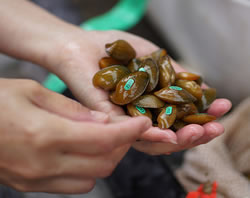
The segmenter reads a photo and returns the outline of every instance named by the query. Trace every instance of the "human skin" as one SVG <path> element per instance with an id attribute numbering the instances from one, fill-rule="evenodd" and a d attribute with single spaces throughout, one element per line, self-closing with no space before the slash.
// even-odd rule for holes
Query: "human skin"
<path id="1" fill-rule="evenodd" d="M 133 142 L 140 137 L 142 133 L 150 127 L 152 123 L 149 119 L 142 117 L 127 119 L 123 121 L 113 123 L 109 123 L 109 116 L 104 113 L 91 111 L 77 102 L 67 98 L 61 95 L 48 90 L 34 81 L 28 80 L 20 80 L 0 79 L 0 107 L 2 111 L 0 115 L 1 124 L 0 129 L 0 183 L 8 185 L 20 191 L 33 192 L 82 193 L 90 191 L 94 186 L 96 178 L 108 177 L 111 173 L 130 147 Z"/>
<path id="2" fill-rule="evenodd" d="M 79 101 L 83 105 L 90 109 L 103 112 L 107 114 L 112 118 L 106 123 L 90 123 L 85 121 L 81 122 L 77 121 L 85 138 L 84 142 L 79 142 L 77 138 L 70 139 L 73 147 L 77 147 L 81 151 L 75 150 L 69 151 L 70 155 L 80 160 L 85 160 L 91 154 L 96 154 L 105 162 L 106 159 L 112 161 L 113 166 L 109 169 L 109 175 L 129 148 L 131 144 L 138 150 L 152 155 L 167 154 L 189 148 L 206 143 L 223 133 L 224 129 L 222 125 L 216 122 L 208 123 L 202 126 L 194 124 L 189 125 L 180 130 L 175 133 L 170 130 L 161 130 L 156 127 L 151 127 L 146 131 L 149 121 L 145 118 L 131 118 L 125 117 L 121 119 L 115 116 L 125 115 L 122 109 L 109 101 L 108 93 L 102 90 L 95 88 L 92 84 L 92 79 L 95 73 L 99 70 L 98 65 L 98 60 L 105 55 L 104 46 L 107 43 L 112 42 L 118 39 L 123 39 L 129 42 L 135 49 L 138 56 L 146 55 L 159 48 L 153 44 L 137 36 L 123 32 L 117 31 L 96 31 L 86 32 L 75 26 L 62 21 L 31 3 L 24 0 L 0 0 L 1 5 L 0 10 L 0 25 L 5 28 L 1 29 L 0 46 L 0 51 L 14 57 L 26 60 L 40 65 L 59 76 L 67 85 Z M 6 183 L 8 175 L 1 181 L 18 189 L 29 191 L 63 192 L 70 193 L 87 192 L 93 184 L 95 179 L 101 176 L 106 176 L 107 174 L 96 176 L 92 171 L 84 171 L 83 164 L 76 164 L 75 174 L 77 172 L 83 177 L 76 178 L 69 174 L 69 178 L 64 180 L 59 176 L 51 175 L 57 169 L 53 166 L 50 172 L 46 174 L 32 173 L 31 176 L 32 181 L 44 181 L 48 182 L 47 188 L 43 184 L 43 189 L 30 185 L 29 178 L 25 187 L 16 186 L 8 180 Z M 209 109 L 208 113 L 219 117 L 226 113 L 231 107 L 231 103 L 226 99 L 216 99 Z M 43 114 L 40 119 L 45 120 L 42 127 L 46 127 L 47 130 L 39 128 L 35 130 L 37 135 L 46 131 L 51 132 L 46 136 L 49 140 L 50 135 L 55 128 L 62 124 L 55 122 L 49 122 L 48 114 Z M 15 175 L 15 168 L 12 168 L 9 177 L 15 177 L 21 181 L 25 180 L 26 171 L 18 170 L 22 171 Z M 63 116 L 65 122 L 74 122 L 73 126 L 77 120 L 67 117 L 63 111 L 69 111 L 62 105 L 57 108 Z M 104 148 L 111 156 L 107 158 L 106 155 L 99 153 L 92 153 L 93 145 Z M 124 128 L 131 136 L 125 147 L 123 143 L 119 143 L 118 138 L 122 139 L 125 132 L 118 127 Z M 86 185 L 86 189 L 80 189 L 80 186 L 85 186 L 81 181 L 85 181 L 86 177 L 91 180 L 92 185 Z M 46 166 L 46 162 L 50 156 L 43 155 L 43 159 L 33 158 L 38 161 L 44 159 L 42 165 Z M 178 72 L 184 70 L 178 64 L 173 61 L 174 68 Z M 94 136 L 101 130 L 102 132 L 97 142 L 93 143 Z M 74 128 L 67 127 L 63 127 L 64 131 L 70 129 L 68 132 L 74 133 Z M 11 80 L 5 80 L 6 87 L 12 86 Z M 69 185 L 71 176 L 76 185 Z M 50 144 L 51 148 L 57 147 L 56 142 Z M 55 179 L 49 184 L 49 175 Z M 130 126 L 126 129 L 125 124 L 129 125 L 128 122 L 134 122 Z M 22 97 L 27 99 L 27 95 L 19 93 Z M 66 97 L 60 96 L 62 101 L 66 101 Z M 30 84 L 35 83 L 29 80 L 25 85 Z M 52 100 L 46 102 L 51 107 Z M 19 111 L 24 113 L 25 109 L 20 108 Z M 27 117 L 36 118 L 36 116 L 27 115 Z M 119 138 L 112 135 L 119 133 Z M 88 177 L 83 174 L 93 173 Z M 25 164 L 28 167 L 32 167 L 31 161 L 29 165 Z M 54 93 L 49 93 L 43 95 L 54 95 Z M 135 142 L 136 139 L 140 139 L 143 141 Z M 86 157 L 84 152 L 90 152 Z M 18 105 L 20 101 L 17 100 L 15 104 Z M 4 130 L 8 131 L 8 124 Z M 17 87 L 12 94 L 18 91 Z M 6 164 L 1 166 L 7 167 L 8 160 Z M 21 121 L 18 126 L 23 126 Z M 63 185 L 55 185 L 58 182 Z M 40 91 L 43 88 L 38 86 Z M 78 156 L 73 153 L 80 153 Z M 90 133 L 92 129 L 95 133 Z M 12 136 L 14 142 L 15 135 Z M 112 145 L 106 144 L 108 141 Z M 69 148 L 65 144 L 64 148 Z M 95 170 L 100 170 L 101 166 Z M 44 174 L 47 178 L 42 178 Z M 13 121 L 19 121 L 17 118 Z M 111 154 L 116 152 L 120 154 Z M 83 126 L 87 123 L 87 127 Z M 112 132 L 108 131 L 112 128 Z M 100 138 L 104 138 L 102 142 Z"/>

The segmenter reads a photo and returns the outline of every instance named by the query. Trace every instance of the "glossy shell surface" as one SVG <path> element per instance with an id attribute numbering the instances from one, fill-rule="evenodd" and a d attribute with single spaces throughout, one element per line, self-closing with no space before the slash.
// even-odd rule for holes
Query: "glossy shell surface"
<path id="1" fill-rule="evenodd" d="M 152 115 L 149 109 L 148 109 L 138 106 L 132 104 L 128 104 L 127 107 L 127 111 L 129 115 L 133 117 L 138 116 L 146 116 L 150 118 L 151 119 L 152 119 Z"/>
<path id="2" fill-rule="evenodd" d="M 195 97 L 197 98 L 195 99 L 199 99 L 197 100 L 201 99 L 203 92 L 202 94 L 202 90 L 200 86 L 201 85 L 198 85 L 195 81 L 183 80 L 177 80 L 175 84 L 180 87 L 181 87 L 186 90 Z"/>
<path id="3" fill-rule="evenodd" d="M 171 104 L 180 104 L 191 103 L 197 100 L 196 99 L 196 98 L 189 93 L 185 90 L 177 86 L 169 86 L 171 87 L 166 87 L 156 92 L 154 92 L 154 96 L 155 95 L 162 100 Z"/>
<path id="4" fill-rule="evenodd" d="M 202 112 L 208 109 L 211 104 L 216 98 L 216 89 L 212 88 L 208 88 L 208 89 L 203 90 L 203 94 L 200 100 L 197 101 L 197 106 L 200 112 Z"/>
<path id="5" fill-rule="evenodd" d="M 174 84 L 176 78 L 176 74 L 174 69 L 171 63 L 170 57 L 168 56 L 163 56 L 159 59 L 158 64 L 160 73 L 159 76 L 159 84 L 160 88 L 164 88 Z"/>
<path id="6" fill-rule="evenodd" d="M 113 92 L 110 96 L 111 101 L 116 104 L 122 105 L 127 104 L 131 102 L 143 94 L 148 84 L 149 80 L 148 74 L 146 72 L 142 72 L 138 71 L 140 72 L 135 72 L 130 74 L 126 76 L 122 79 L 119 82 L 116 87 L 115 92 Z"/>
<path id="7" fill-rule="evenodd" d="M 118 65 L 120 66 L 111 66 L 103 69 L 99 71 L 94 75 L 93 80 L 93 85 L 97 87 L 101 88 L 107 91 L 114 90 L 117 84 L 122 78 L 130 73 L 130 72 L 126 67 L 122 66 Z"/>
<path id="8" fill-rule="evenodd" d="M 127 41 L 123 40 L 117 40 L 117 41 L 105 45 L 106 51 L 109 56 L 115 59 L 124 62 L 122 63 L 127 63 L 131 60 L 136 57 L 136 53 L 134 49 Z"/>
<path id="9" fill-rule="evenodd" d="M 136 105 L 146 108 L 159 108 L 164 107 L 165 103 L 166 102 L 164 102 L 155 96 L 153 95 L 143 95 L 141 96 L 135 100 L 133 102 L 134 105 Z"/>
<path id="10" fill-rule="evenodd" d="M 147 87 L 146 92 L 152 92 L 150 91 L 154 90 L 158 83 L 159 77 L 159 69 L 157 65 L 153 59 L 149 58 L 142 62 L 141 67 L 140 65 L 139 72 L 141 69 L 145 69 L 143 70 L 148 73 L 149 77 L 149 83 Z"/>
<path id="11" fill-rule="evenodd" d="M 104 58 L 100 59 L 99 64 L 100 69 L 101 69 L 114 65 L 122 65 L 122 63 L 116 60 L 111 57 L 102 57 Z"/>
<path id="12" fill-rule="evenodd" d="M 187 72 L 180 72 L 176 74 L 176 78 L 178 79 L 185 80 L 194 81 L 199 79 L 201 77 L 198 75 L 193 73 Z"/>
<path id="13" fill-rule="evenodd" d="M 157 118 L 158 126 L 159 128 L 163 129 L 167 129 L 171 127 L 174 123 L 176 119 L 176 117 L 177 109 L 175 105 L 167 105 L 167 106 L 163 108 L 161 112 L 158 116 Z"/>
<path id="14" fill-rule="evenodd" d="M 183 118 L 183 121 L 191 124 L 198 124 L 202 125 L 209 122 L 216 120 L 216 117 L 215 116 L 203 113 L 201 113 L 197 114 L 189 115 Z"/>

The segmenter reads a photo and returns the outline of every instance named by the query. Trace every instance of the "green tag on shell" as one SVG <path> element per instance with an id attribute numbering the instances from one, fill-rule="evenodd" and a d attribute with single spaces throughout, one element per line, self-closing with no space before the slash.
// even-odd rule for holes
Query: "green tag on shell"
<path id="1" fill-rule="evenodd" d="M 146 112 L 147 111 L 143 108 L 142 107 L 136 106 L 136 108 L 140 113 L 145 114 Z"/>
<path id="2" fill-rule="evenodd" d="M 130 90 L 133 84 L 134 84 L 134 80 L 133 79 L 129 79 L 125 85 L 124 88 L 126 91 Z"/>
<path id="3" fill-rule="evenodd" d="M 142 67 L 138 69 L 140 70 L 138 71 L 146 72 L 146 70 Z"/>
<path id="4" fill-rule="evenodd" d="M 169 88 L 173 90 L 178 90 L 178 91 L 182 90 L 182 88 L 178 86 L 170 86 Z"/>
<path id="5" fill-rule="evenodd" d="M 172 107 L 170 106 L 166 108 L 165 114 L 167 115 L 171 115 L 172 113 Z"/>

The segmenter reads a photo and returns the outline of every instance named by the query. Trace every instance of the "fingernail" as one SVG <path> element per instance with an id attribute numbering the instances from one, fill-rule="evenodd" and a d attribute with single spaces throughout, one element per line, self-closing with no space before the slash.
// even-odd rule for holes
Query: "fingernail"
<path id="1" fill-rule="evenodd" d="M 176 144 L 178 144 L 176 140 L 170 139 L 163 139 L 162 141 L 166 143 L 170 143 L 178 145 Z"/>
<path id="2" fill-rule="evenodd" d="M 178 144 L 176 140 L 172 138 L 174 137 L 167 133 L 164 133 L 165 138 L 162 139 L 162 142 L 167 143 Z"/>
<path id="3" fill-rule="evenodd" d="M 106 113 L 95 111 L 90 111 L 91 117 L 96 121 L 105 122 L 103 121 L 108 121 L 109 117 Z"/>

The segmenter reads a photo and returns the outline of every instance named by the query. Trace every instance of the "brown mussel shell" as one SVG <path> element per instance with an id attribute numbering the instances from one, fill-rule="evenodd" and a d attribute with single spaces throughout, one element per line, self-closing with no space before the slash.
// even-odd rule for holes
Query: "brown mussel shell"
<path id="1" fill-rule="evenodd" d="M 198 100 L 196 104 L 199 111 L 202 112 L 208 109 L 210 105 L 216 98 L 216 89 L 213 88 L 203 89 L 203 94 L 200 100 Z"/>
<path id="2" fill-rule="evenodd" d="M 157 64 L 159 60 L 162 56 L 166 56 L 167 54 L 166 50 L 164 49 L 159 49 L 153 52 L 149 55 L 144 56 L 137 58 L 141 61 L 143 61 L 149 58 L 152 58 Z"/>
<path id="3" fill-rule="evenodd" d="M 159 108 L 164 107 L 165 103 L 166 102 L 161 101 L 160 99 L 153 95 L 143 95 L 141 96 L 132 102 L 132 104 L 142 107 L 147 108 Z"/>
<path id="4" fill-rule="evenodd" d="M 200 76 L 201 77 L 194 81 L 197 83 L 197 84 L 201 86 L 203 82 L 203 78 Z"/>
<path id="5" fill-rule="evenodd" d="M 100 59 L 99 64 L 100 69 L 101 69 L 114 65 L 122 65 L 122 63 L 116 60 L 111 57 L 102 57 L 104 58 Z"/>
<path id="6" fill-rule="evenodd" d="M 176 119 L 176 117 L 177 109 L 175 105 L 167 105 L 167 106 L 163 108 L 161 112 L 158 116 L 157 118 L 158 126 L 159 128 L 163 129 L 167 129 L 171 127 L 174 123 Z"/>
<path id="7" fill-rule="evenodd" d="M 193 73 L 187 72 L 180 72 L 176 74 L 176 78 L 179 79 L 184 80 L 195 81 L 199 79 L 201 77 L 198 75 Z"/>
<path id="8" fill-rule="evenodd" d="M 203 113 L 197 113 L 199 114 L 194 114 L 186 116 L 183 119 L 183 121 L 191 124 L 198 124 L 202 125 L 209 122 L 216 120 L 216 117 L 215 116 Z"/>
<path id="9" fill-rule="evenodd" d="M 135 72 L 138 71 L 139 68 L 141 64 L 141 61 L 139 59 L 135 58 L 131 60 L 127 67 L 128 67 L 128 68 L 131 72 Z"/>
<path id="10" fill-rule="evenodd" d="M 142 70 L 148 73 L 149 77 L 149 82 L 148 86 L 146 90 L 146 92 L 152 92 L 150 91 L 154 90 L 158 83 L 159 77 L 159 69 L 157 65 L 154 61 L 153 59 L 149 58 L 142 62 L 142 63 L 139 69 L 139 71 L 143 71 Z"/>
<path id="11" fill-rule="evenodd" d="M 128 104 L 127 107 L 127 111 L 129 115 L 133 117 L 138 116 L 146 116 L 150 118 L 151 119 L 152 119 L 152 115 L 149 109 L 146 109 L 142 107 L 131 104 Z"/>
<path id="12" fill-rule="evenodd" d="M 171 87 L 166 87 L 156 92 L 154 92 L 154 96 L 155 95 L 162 100 L 171 104 L 181 104 L 192 103 L 196 101 L 196 98 L 189 93 L 189 92 L 185 90 L 180 87 L 176 86 L 169 86 Z"/>
<path id="13" fill-rule="evenodd" d="M 182 104 L 177 106 L 177 119 L 181 119 L 185 116 L 192 114 L 194 114 L 198 113 L 198 110 L 194 103 L 188 103 L 186 104 Z"/>
<path id="14" fill-rule="evenodd" d="M 178 86 L 186 90 L 195 97 L 199 100 L 200 99 L 201 99 L 203 92 L 202 94 L 202 90 L 201 88 L 195 81 L 183 80 L 178 80 L 174 83 Z"/>
<path id="15" fill-rule="evenodd" d="M 127 104 L 131 102 L 143 94 L 146 89 L 149 82 L 149 77 L 147 73 L 139 71 L 140 72 L 135 72 L 128 75 L 121 79 L 117 85 L 116 86 L 116 90 L 110 96 L 111 101 L 116 104 L 121 105 Z"/>
<path id="16" fill-rule="evenodd" d="M 160 72 L 159 77 L 159 87 L 162 88 L 169 86 L 174 84 L 176 78 L 176 74 L 174 69 L 171 63 L 170 57 L 168 56 L 163 56 L 159 59 L 158 64 Z"/>
<path id="17" fill-rule="evenodd" d="M 122 61 L 122 62 L 127 64 L 129 61 L 136 57 L 136 53 L 134 49 L 127 41 L 123 40 L 117 40 L 117 41 L 105 45 L 106 51 L 109 56 L 117 60 Z"/>
<path id="18" fill-rule="evenodd" d="M 126 67 L 118 65 L 117 65 L 115 66 L 110 66 L 99 71 L 94 75 L 93 80 L 93 86 L 101 88 L 107 91 L 114 90 L 117 84 L 122 78 L 130 73 L 130 71 Z"/>
<path id="19" fill-rule="evenodd" d="M 189 124 L 181 120 L 176 119 L 176 120 L 172 126 L 171 128 L 173 131 L 177 131 L 182 128 L 186 126 L 187 125 Z"/>

